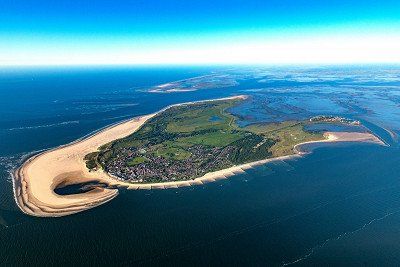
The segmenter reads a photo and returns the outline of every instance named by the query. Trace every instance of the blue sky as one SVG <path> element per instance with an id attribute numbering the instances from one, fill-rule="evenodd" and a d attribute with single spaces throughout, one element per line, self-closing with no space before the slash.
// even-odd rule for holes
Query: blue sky
<path id="1" fill-rule="evenodd" d="M 258 1 L 252 0 L 243 1 L 235 0 L 228 1 L 214 0 L 193 1 L 175 0 L 107 1 L 103 0 L 91 1 L 56 1 L 2 0 L 0 8 L 0 65 L 25 64 L 165 64 L 228 63 L 322 63 L 395 62 L 400 61 L 400 55 L 396 55 L 396 45 L 400 45 L 400 1 L 344 0 L 321 1 L 287 0 Z M 297 54 L 292 51 L 298 49 Z M 326 55 L 331 51 L 331 56 Z"/>

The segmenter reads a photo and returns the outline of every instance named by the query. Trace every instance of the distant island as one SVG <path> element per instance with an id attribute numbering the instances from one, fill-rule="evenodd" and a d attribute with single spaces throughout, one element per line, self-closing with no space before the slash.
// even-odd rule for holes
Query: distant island
<path id="1" fill-rule="evenodd" d="M 206 89 L 217 89 L 219 88 L 237 86 L 239 83 L 236 81 L 243 78 L 243 76 L 238 74 L 234 75 L 230 74 L 214 73 L 216 74 L 212 74 L 201 76 L 180 80 L 159 85 L 155 86 L 148 91 L 154 93 L 162 93 L 185 92 L 194 91 Z"/>
<path id="2" fill-rule="evenodd" d="M 156 113 L 128 120 L 106 128 L 84 139 L 40 153 L 28 159 L 15 172 L 13 182 L 16 202 L 22 211 L 30 215 L 45 217 L 63 216 L 86 210 L 104 203 L 116 197 L 120 186 L 130 189 L 162 189 L 196 185 L 223 179 L 257 165 L 279 159 L 288 159 L 302 154 L 299 145 L 320 142 L 346 141 L 369 142 L 383 144 L 380 139 L 368 132 L 316 132 L 304 130 L 306 125 L 325 121 L 339 123 L 354 123 L 343 118 L 327 116 L 301 121 L 287 121 L 276 123 L 251 124 L 241 128 L 237 123 L 238 118 L 228 110 L 246 100 L 248 96 L 235 96 L 227 98 L 172 105 Z M 88 183 L 95 182 L 100 186 L 94 186 L 86 192 L 67 195 L 55 194 L 56 189 L 71 185 Z"/>

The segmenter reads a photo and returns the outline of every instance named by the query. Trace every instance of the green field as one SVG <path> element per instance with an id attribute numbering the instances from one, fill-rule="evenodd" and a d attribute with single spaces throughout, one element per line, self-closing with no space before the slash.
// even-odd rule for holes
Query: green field
<path id="1" fill-rule="evenodd" d="M 130 166 L 134 166 L 145 162 L 149 160 L 148 159 L 144 157 L 139 157 L 141 156 L 137 157 L 136 157 L 127 162 L 127 165 Z"/>
<path id="2" fill-rule="evenodd" d="M 288 121 L 277 124 L 253 125 L 247 127 L 248 130 L 264 136 L 264 137 L 276 140 L 278 141 L 269 149 L 274 157 L 289 155 L 293 153 L 293 147 L 297 144 L 309 141 L 319 140 L 323 138 L 322 134 L 310 133 L 303 130 L 304 125 L 309 122 Z"/>
<path id="3" fill-rule="evenodd" d="M 262 124 L 252 125 L 242 128 L 236 124 L 237 118 L 229 112 L 229 108 L 241 104 L 242 99 L 231 99 L 177 106 L 172 107 L 154 117 L 144 124 L 138 131 L 127 137 L 101 147 L 99 152 L 90 154 L 85 158 L 89 169 L 101 168 L 125 180 L 136 182 L 146 182 L 180 180 L 192 179 L 203 175 L 208 172 L 218 170 L 232 166 L 277 156 L 292 154 L 294 145 L 306 141 L 322 139 L 322 135 L 303 131 L 303 125 L 308 122 L 290 121 L 279 123 Z"/>

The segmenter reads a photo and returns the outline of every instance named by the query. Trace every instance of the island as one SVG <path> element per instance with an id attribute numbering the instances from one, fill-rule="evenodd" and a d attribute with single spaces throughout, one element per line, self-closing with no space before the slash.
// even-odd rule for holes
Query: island
<path id="1" fill-rule="evenodd" d="M 150 88 L 148 92 L 153 93 L 168 93 L 187 92 L 208 89 L 216 89 L 220 88 L 237 86 L 239 84 L 238 81 L 239 79 L 243 79 L 243 75 L 235 74 L 237 75 L 231 74 L 216 73 L 212 74 L 206 75 L 185 79 L 176 81 L 158 85 Z"/>
<path id="2" fill-rule="evenodd" d="M 172 105 L 158 112 L 124 121 L 101 130 L 84 139 L 37 154 L 26 160 L 15 172 L 13 178 L 15 200 L 21 210 L 28 215 L 43 217 L 55 217 L 68 215 L 92 208 L 112 200 L 118 193 L 118 187 L 124 187 L 128 189 L 164 189 L 198 185 L 222 179 L 240 173 L 256 165 L 264 164 L 271 161 L 303 156 L 301 146 L 305 144 L 337 141 L 368 142 L 384 145 L 382 141 L 370 132 L 308 132 L 304 126 L 315 122 L 311 120 L 253 124 L 241 127 L 237 122 L 238 118 L 230 110 L 244 101 L 248 101 L 248 96 L 241 95 L 226 98 Z M 63 195 L 55 193 L 58 188 L 81 183 L 95 182 L 105 186 L 94 186 L 86 192 Z"/>

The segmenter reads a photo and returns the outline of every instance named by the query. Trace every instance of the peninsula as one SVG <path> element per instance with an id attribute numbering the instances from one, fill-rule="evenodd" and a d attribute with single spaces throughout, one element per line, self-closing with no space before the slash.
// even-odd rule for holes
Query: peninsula
<path id="1" fill-rule="evenodd" d="M 15 199 L 20 209 L 26 214 L 42 217 L 51 217 L 64 216 L 92 208 L 107 202 L 117 196 L 119 187 L 125 187 L 129 189 L 162 189 L 196 185 L 223 179 L 259 164 L 301 156 L 299 145 L 314 142 L 352 141 L 383 144 L 380 139 L 368 132 L 335 132 L 315 133 L 304 130 L 305 125 L 313 122 L 309 120 L 301 121 L 287 121 L 279 123 L 257 124 L 239 127 L 236 122 L 238 118 L 228 110 L 246 100 L 246 95 L 220 99 L 172 105 L 156 113 L 135 118 L 108 127 L 84 139 L 37 154 L 25 161 L 22 166 L 15 171 L 13 179 Z M 68 195 L 61 195 L 54 193 L 56 188 L 93 181 L 109 185 L 107 188 L 96 187 L 87 192 Z"/>

